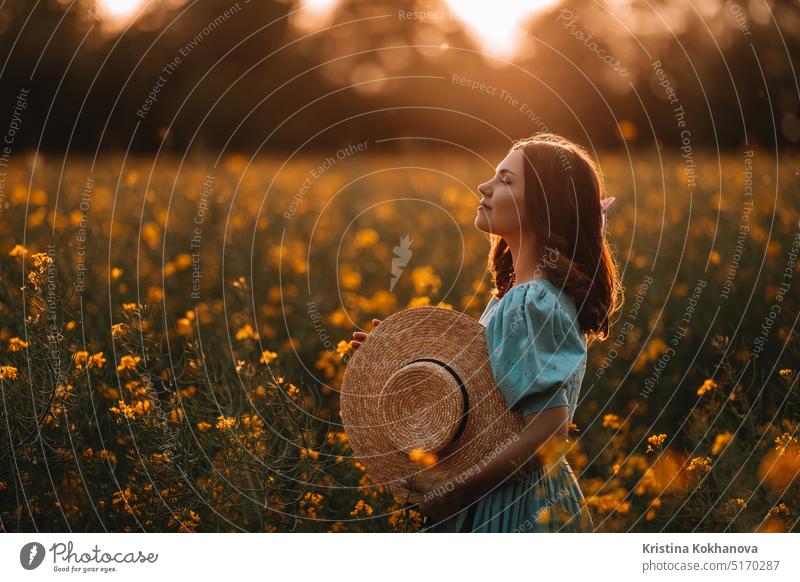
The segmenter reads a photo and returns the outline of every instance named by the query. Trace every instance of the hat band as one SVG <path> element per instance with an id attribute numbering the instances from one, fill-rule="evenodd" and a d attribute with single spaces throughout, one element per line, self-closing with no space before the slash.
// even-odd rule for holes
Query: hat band
<path id="1" fill-rule="evenodd" d="M 441 366 L 451 375 L 458 385 L 461 393 L 463 404 L 463 408 L 464 412 L 462 416 L 458 427 L 452 438 L 451 442 L 456 441 L 463 433 L 467 424 L 469 412 L 469 401 L 468 392 L 463 382 L 458 374 L 448 365 L 442 361 L 430 358 L 421 358 L 413 360 L 408 363 L 423 362 L 428 362 L 435 363 Z"/>

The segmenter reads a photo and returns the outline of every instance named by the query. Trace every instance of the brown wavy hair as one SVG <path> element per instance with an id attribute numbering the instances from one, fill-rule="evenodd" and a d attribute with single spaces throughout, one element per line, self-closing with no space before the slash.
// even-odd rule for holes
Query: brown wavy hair
<path id="1" fill-rule="evenodd" d="M 608 243 L 601 231 L 601 201 L 605 194 L 604 178 L 599 165 L 584 148 L 557 134 L 544 132 L 514 141 L 508 153 L 520 148 L 524 156 L 525 212 L 533 231 L 535 246 L 539 251 L 539 272 L 556 286 L 573 296 L 578 312 L 579 323 L 589 343 L 596 339 L 603 341 L 608 338 L 611 318 L 621 307 L 624 299 L 617 266 Z M 491 248 L 489 254 L 489 268 L 493 282 L 492 294 L 499 299 L 514 285 L 514 271 L 511 251 L 506 240 L 497 235 L 491 235 Z"/>

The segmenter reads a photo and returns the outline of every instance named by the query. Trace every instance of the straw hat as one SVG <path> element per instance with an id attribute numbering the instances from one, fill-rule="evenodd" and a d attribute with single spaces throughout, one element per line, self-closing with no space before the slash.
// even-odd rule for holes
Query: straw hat
<path id="1" fill-rule="evenodd" d="M 408 489 L 401 487 L 399 479 L 410 480 L 424 468 L 409 457 L 409 453 L 420 449 L 436 455 L 436 461 L 425 473 L 442 482 L 453 480 L 475 465 L 489 460 L 495 454 L 495 449 L 523 427 L 522 415 L 509 410 L 505 399 L 496 386 L 490 365 L 484 326 L 473 318 L 452 309 L 425 306 L 407 309 L 387 317 L 372 331 L 347 364 L 340 399 L 342 422 L 353 450 L 376 482 L 398 495 L 408 496 Z M 421 502 L 421 496 L 415 493 L 408 498 L 411 502 Z"/>

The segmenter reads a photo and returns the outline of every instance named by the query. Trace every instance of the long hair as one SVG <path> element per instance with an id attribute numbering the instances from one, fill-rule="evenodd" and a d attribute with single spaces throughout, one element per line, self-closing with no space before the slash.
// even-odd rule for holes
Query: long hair
<path id="1" fill-rule="evenodd" d="M 608 339 L 611 316 L 622 307 L 623 296 L 618 269 L 607 241 L 602 232 L 601 201 L 605 194 L 604 178 L 599 165 L 584 148 L 557 134 L 545 132 L 514 141 L 508 153 L 520 148 L 524 158 L 524 211 L 532 229 L 536 248 L 539 252 L 538 268 L 542 276 L 573 297 L 578 311 L 579 323 L 589 342 Z M 515 282 L 511 250 L 506 240 L 496 235 L 491 235 L 492 244 L 489 254 L 489 268 L 494 284 L 493 295 L 500 299 Z"/>

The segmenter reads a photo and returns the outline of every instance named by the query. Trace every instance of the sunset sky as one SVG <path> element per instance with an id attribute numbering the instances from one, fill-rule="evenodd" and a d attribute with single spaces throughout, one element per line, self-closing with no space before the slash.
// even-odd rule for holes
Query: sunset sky
<path id="1" fill-rule="evenodd" d="M 433 9 L 426 13 L 432 18 L 461 20 L 466 29 L 478 40 L 486 51 L 505 57 L 513 56 L 514 50 L 520 37 L 520 25 L 527 18 L 533 14 L 557 3 L 559 0 L 496 0 L 492 2 L 476 2 L 472 0 L 445 0 L 444 4 L 449 11 Z M 125 26 L 143 12 L 150 9 L 157 10 L 164 0 L 97 0 L 97 14 L 115 27 Z M 309 11 L 308 17 L 293 20 L 303 22 L 303 28 L 310 30 L 324 27 L 339 0 L 302 0 L 300 9 Z M 180 5 L 184 0 L 168 0 L 171 5 Z"/>

